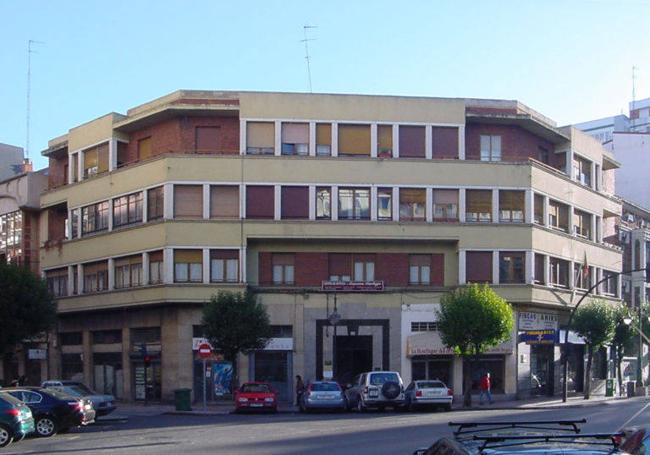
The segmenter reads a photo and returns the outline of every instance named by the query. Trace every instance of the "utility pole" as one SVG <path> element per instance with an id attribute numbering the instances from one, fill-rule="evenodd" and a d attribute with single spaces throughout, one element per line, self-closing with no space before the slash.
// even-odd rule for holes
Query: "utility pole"
<path id="1" fill-rule="evenodd" d="M 30 140 L 30 133 L 31 111 L 31 55 L 36 52 L 32 47 L 33 45 L 38 44 L 45 44 L 44 42 L 33 40 L 28 40 L 27 55 L 27 76 L 26 99 L 26 132 L 24 158 L 29 160 Z"/>
<path id="2" fill-rule="evenodd" d="M 636 72 L 638 69 L 634 64 L 632 67 L 632 110 L 633 112 L 636 108 Z M 632 132 L 634 130 L 635 118 L 631 118 L 631 128 Z"/>
<path id="3" fill-rule="evenodd" d="M 303 27 L 303 32 L 304 38 L 300 41 L 304 43 L 305 49 L 305 57 L 307 68 L 309 88 L 310 93 L 313 93 L 312 86 L 312 82 L 310 64 L 310 58 L 308 42 L 316 40 L 313 38 L 308 38 L 308 30 L 317 28 L 317 26 L 305 25 Z"/>

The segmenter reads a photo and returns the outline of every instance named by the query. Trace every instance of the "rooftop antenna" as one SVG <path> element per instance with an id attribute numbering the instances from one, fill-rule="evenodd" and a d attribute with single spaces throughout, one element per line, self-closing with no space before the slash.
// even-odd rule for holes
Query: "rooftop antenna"
<path id="1" fill-rule="evenodd" d="M 312 82 L 310 66 L 310 58 L 308 42 L 315 41 L 315 38 L 308 38 L 308 30 L 317 28 L 317 26 L 308 25 L 303 26 L 304 39 L 300 41 L 303 42 L 305 47 L 305 58 L 307 66 L 308 79 L 309 85 L 309 89 L 310 93 L 313 93 L 312 86 Z"/>
<path id="2" fill-rule="evenodd" d="M 634 65 L 632 67 L 632 112 L 636 109 L 635 105 L 636 97 L 636 92 L 635 88 L 636 82 L 636 72 L 639 68 Z M 634 130 L 635 118 L 631 118 L 631 129 Z"/>
<path id="3" fill-rule="evenodd" d="M 26 126 L 25 155 L 25 159 L 29 159 L 30 135 L 30 128 L 31 106 L 31 54 L 36 53 L 36 51 L 31 47 L 36 44 L 45 44 L 44 42 L 33 40 L 28 40 L 27 58 L 28 62 L 27 69 L 26 115 Z"/>

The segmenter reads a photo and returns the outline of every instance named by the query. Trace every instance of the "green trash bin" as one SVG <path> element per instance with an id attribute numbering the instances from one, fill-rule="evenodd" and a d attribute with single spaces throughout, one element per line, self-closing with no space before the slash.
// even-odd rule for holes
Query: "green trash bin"
<path id="1" fill-rule="evenodd" d="M 174 391 L 175 403 L 175 407 L 176 411 L 192 411 L 191 404 L 191 389 L 182 388 L 180 389 L 175 389 Z"/>
<path id="2" fill-rule="evenodd" d="M 614 395 L 614 379 L 606 379 L 605 390 L 605 396 L 608 397 L 613 397 Z"/>

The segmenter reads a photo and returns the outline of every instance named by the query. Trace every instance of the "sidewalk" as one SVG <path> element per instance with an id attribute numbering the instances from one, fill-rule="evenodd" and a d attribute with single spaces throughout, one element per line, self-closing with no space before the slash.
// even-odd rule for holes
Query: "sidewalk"
<path id="1" fill-rule="evenodd" d="M 618 397 L 592 396 L 589 400 L 585 400 L 582 395 L 569 396 L 566 403 L 562 402 L 561 397 L 545 397 L 533 398 L 522 400 L 496 400 L 491 404 L 480 405 L 477 397 L 473 397 L 471 408 L 464 408 L 462 405 L 462 400 L 455 400 L 453 407 L 453 411 L 472 410 L 492 410 L 497 409 L 501 410 L 528 409 L 532 410 L 537 409 L 561 409 L 566 407 L 579 408 L 610 404 L 626 400 L 630 401 L 635 400 L 643 400 L 647 397 L 635 397 L 631 398 L 623 397 Z"/>

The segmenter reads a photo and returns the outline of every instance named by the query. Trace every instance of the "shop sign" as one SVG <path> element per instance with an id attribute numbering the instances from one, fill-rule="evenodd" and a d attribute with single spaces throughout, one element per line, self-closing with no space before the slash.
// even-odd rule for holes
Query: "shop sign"
<path id="1" fill-rule="evenodd" d="M 536 345 L 545 344 L 550 345 L 555 344 L 557 333 L 555 330 L 538 330 L 534 331 L 527 331 L 523 332 L 520 336 L 520 341 L 530 345 Z"/>
<path id="2" fill-rule="evenodd" d="M 409 357 L 421 355 L 453 355 L 454 351 L 443 344 L 438 332 L 431 331 L 429 332 L 422 332 L 414 335 L 410 335 L 407 339 L 407 351 L 406 355 Z M 487 349 L 485 354 L 513 354 L 513 343 L 509 340 L 494 347 Z"/>
<path id="3" fill-rule="evenodd" d="M 528 312 L 519 312 L 519 331 L 537 331 L 552 330 L 554 331 L 558 329 L 558 314 Z"/>
<path id="4" fill-rule="evenodd" d="M 28 359 L 33 360 L 43 360 L 47 359 L 47 349 L 28 349 Z"/>
<path id="5" fill-rule="evenodd" d="M 289 337 L 285 338 L 286 337 L 279 337 L 275 338 L 270 338 L 263 350 L 287 351 L 293 351 L 293 338 Z"/>
<path id="6" fill-rule="evenodd" d="M 321 287 L 322 291 L 339 292 L 380 292 L 384 290 L 384 281 L 359 281 L 359 282 L 323 281 Z"/>

